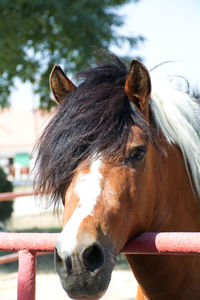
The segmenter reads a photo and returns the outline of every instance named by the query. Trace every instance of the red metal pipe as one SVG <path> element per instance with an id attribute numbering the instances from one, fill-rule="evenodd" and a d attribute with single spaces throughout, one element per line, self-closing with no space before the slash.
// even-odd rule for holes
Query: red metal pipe
<path id="1" fill-rule="evenodd" d="M 6 255 L 0 256 L 0 265 L 3 264 L 13 262 L 13 261 L 17 261 L 18 259 L 18 252 L 16 253 L 14 253 Z M 50 253 L 51 252 L 40 252 L 35 254 L 38 256 L 45 255 L 46 255 Z"/>
<path id="2" fill-rule="evenodd" d="M 11 254 L 0 256 L 0 265 L 3 264 L 12 262 L 18 260 L 18 253 L 13 253 Z"/>
<path id="3" fill-rule="evenodd" d="M 121 251 L 121 253 L 130 254 L 130 253 L 137 254 L 200 254 L 200 233 L 196 232 L 186 233 L 171 233 L 173 232 L 167 233 L 144 233 L 134 239 L 130 241 L 125 245 Z M 18 251 L 22 249 L 26 249 L 30 251 L 41 252 L 52 252 L 57 238 L 59 234 L 57 233 L 0 233 L 0 250 L 13 251 Z"/>
<path id="4" fill-rule="evenodd" d="M 15 251 L 19 251 L 18 289 L 18 293 L 17 300 L 35 300 L 35 279 L 36 271 L 35 267 L 36 263 L 36 252 L 52 252 L 58 235 L 53 233 L 0 233 L 0 250 Z M 139 236 L 125 245 L 121 252 L 127 254 L 189 254 L 196 255 L 200 254 L 200 232 L 192 232 L 190 233 L 144 233 Z"/>
<path id="5" fill-rule="evenodd" d="M 2 201 L 6 201 L 14 199 L 14 198 L 26 196 L 31 196 L 35 194 L 32 192 L 8 192 L 6 193 L 0 193 L 0 202 Z"/>
<path id="6" fill-rule="evenodd" d="M 17 300 L 35 300 L 35 287 L 36 267 L 36 253 L 27 251 L 28 250 L 22 250 L 20 252 L 19 250 L 19 255 L 18 276 L 18 283 L 17 296 Z"/>
<path id="7" fill-rule="evenodd" d="M 28 251 L 43 252 L 53 252 L 55 243 L 58 236 L 58 233 L 6 233 L 2 232 L 4 233 L 0 233 L 0 251 L 19 251 L 23 249 L 27 249 Z"/>
<path id="8" fill-rule="evenodd" d="M 164 254 L 169 255 L 167 254 L 192 255 L 200 255 L 200 232 L 189 232 L 185 233 L 181 232 L 175 233 L 177 232 L 173 232 L 165 233 L 144 233 L 140 235 L 134 239 L 128 242 L 124 247 L 121 252 L 125 254 Z"/>

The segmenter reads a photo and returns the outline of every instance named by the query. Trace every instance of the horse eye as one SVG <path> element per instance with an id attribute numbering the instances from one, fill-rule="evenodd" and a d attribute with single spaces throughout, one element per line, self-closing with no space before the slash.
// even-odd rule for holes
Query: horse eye
<path id="1" fill-rule="evenodd" d="M 124 163 L 127 165 L 133 165 L 134 163 L 142 161 L 144 159 L 146 152 L 144 149 L 139 149 L 141 148 L 137 149 L 127 157 L 125 159 Z"/>

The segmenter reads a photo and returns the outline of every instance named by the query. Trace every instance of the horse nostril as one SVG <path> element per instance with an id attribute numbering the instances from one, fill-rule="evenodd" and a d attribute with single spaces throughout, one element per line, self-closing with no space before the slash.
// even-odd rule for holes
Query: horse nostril
<path id="1" fill-rule="evenodd" d="M 70 256 L 67 256 L 64 261 L 63 259 L 62 259 L 58 253 L 57 249 L 55 247 L 55 262 L 58 268 L 59 267 L 65 267 L 68 274 L 72 272 L 72 261 Z"/>
<path id="2" fill-rule="evenodd" d="M 72 272 L 72 261 L 70 256 L 68 256 L 65 261 L 65 263 L 66 269 L 68 274 Z"/>
<path id="3" fill-rule="evenodd" d="M 84 266 L 85 264 L 86 269 L 90 271 L 90 272 L 94 272 L 95 270 L 100 268 L 104 263 L 104 254 L 102 249 L 101 246 L 96 243 L 94 243 L 94 244 L 85 249 L 84 250 L 82 253 L 82 259 Z"/>

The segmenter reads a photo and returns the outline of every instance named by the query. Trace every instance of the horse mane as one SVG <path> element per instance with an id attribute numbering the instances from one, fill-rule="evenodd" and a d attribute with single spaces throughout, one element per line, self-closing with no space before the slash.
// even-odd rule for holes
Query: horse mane
<path id="1" fill-rule="evenodd" d="M 125 83 L 128 73 L 126 65 L 118 58 L 113 54 L 103 52 L 103 56 L 97 61 L 96 65 L 82 73 L 78 74 L 78 77 L 81 81 L 75 91 L 69 95 L 67 99 L 58 106 L 45 130 L 44 130 L 35 147 L 36 157 L 36 174 L 34 182 L 34 188 L 36 193 L 49 194 L 49 204 L 54 203 L 56 206 L 65 193 L 79 164 L 85 160 L 99 154 L 107 158 L 119 156 L 125 149 L 132 126 L 137 125 L 144 130 L 146 135 L 151 133 L 138 108 L 128 100 L 124 90 Z M 186 93 L 182 92 L 167 82 L 158 82 L 152 81 L 153 90 L 150 103 L 150 116 L 153 121 L 152 137 L 153 139 L 155 127 L 161 130 L 169 143 L 173 143 L 178 145 L 182 152 L 187 170 L 190 169 L 197 192 L 200 196 L 200 157 L 199 153 L 200 145 L 200 104 L 192 98 Z"/>
<path id="2" fill-rule="evenodd" d="M 131 105 L 124 90 L 125 82 L 128 72 L 125 64 L 113 54 L 103 52 L 103 56 L 98 58 L 97 65 L 77 75 L 81 82 L 73 93 L 64 101 L 58 106 L 53 116 L 37 143 L 35 149 L 37 155 L 36 160 L 34 187 L 36 193 L 41 194 L 49 194 L 49 203 L 57 204 L 64 195 L 67 188 L 70 183 L 78 165 L 86 159 L 99 154 L 107 158 L 120 156 L 125 149 L 129 136 L 132 125 L 138 125 L 148 134 L 148 130 L 147 125 L 136 106 Z"/>
<path id="3" fill-rule="evenodd" d="M 151 101 L 150 103 L 152 112 L 154 116 L 154 120 L 158 128 L 160 128 L 169 144 L 175 143 L 180 149 L 184 159 L 185 165 L 192 185 L 191 174 L 192 174 L 193 183 L 200 198 L 200 100 L 197 95 L 193 94 L 193 97 L 187 92 L 182 91 L 176 83 L 165 79 L 160 80 L 156 79 L 152 76 L 152 88 Z"/>

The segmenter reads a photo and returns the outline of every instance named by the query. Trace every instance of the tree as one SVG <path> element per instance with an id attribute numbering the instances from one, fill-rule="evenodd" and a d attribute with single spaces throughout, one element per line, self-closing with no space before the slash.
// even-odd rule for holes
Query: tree
<path id="1" fill-rule="evenodd" d="M 0 222 L 5 222 L 5 220 L 9 219 L 12 213 L 13 209 L 13 201 L 2 201 L 4 202 L 0 202 Z M 13 186 L 11 182 L 7 180 L 6 174 L 5 173 L 1 167 L 0 170 L 0 193 L 7 192 L 12 192 L 13 188 Z"/>
<path id="2" fill-rule="evenodd" d="M 34 84 L 34 91 L 40 95 L 40 103 L 42 108 L 50 108 L 53 102 L 50 102 L 50 98 L 48 80 L 51 69 L 55 63 L 61 64 L 63 68 L 67 73 L 81 70 L 90 59 L 95 49 L 103 48 L 108 49 L 110 45 L 115 44 L 120 45 L 126 42 L 133 48 L 138 42 L 144 39 L 140 36 L 134 37 L 123 37 L 116 33 L 116 28 L 122 26 L 124 22 L 114 9 L 120 7 L 124 4 L 130 2 L 130 0 L 83 0 L 79 1 L 71 0 L 36 0 L 32 1 L 22 0 L 0 0 L 0 106 L 3 107 L 9 105 L 9 95 L 14 84 L 15 77 L 19 77 L 24 83 L 27 80 Z M 133 0 L 136 2 L 140 0 Z"/>

